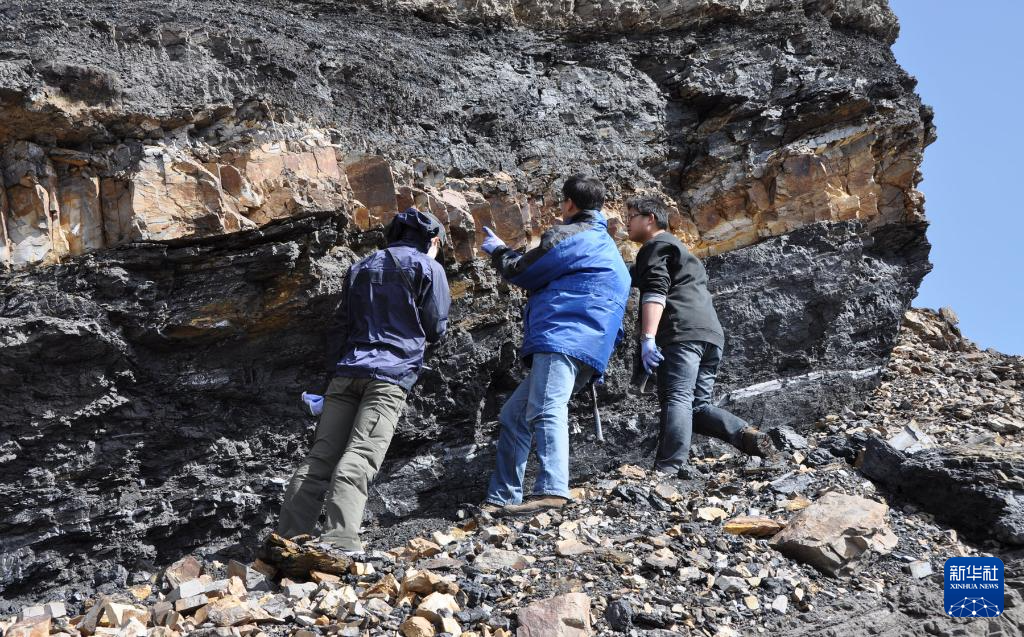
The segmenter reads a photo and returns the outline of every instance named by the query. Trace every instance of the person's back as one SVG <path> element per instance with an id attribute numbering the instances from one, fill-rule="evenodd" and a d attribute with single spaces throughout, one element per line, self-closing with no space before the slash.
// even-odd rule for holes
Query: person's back
<path id="1" fill-rule="evenodd" d="M 599 210 L 585 210 L 576 214 L 566 223 L 553 227 L 544 233 L 539 247 L 529 253 L 531 259 L 510 260 L 494 259 L 501 273 L 511 283 L 527 289 L 531 294 L 524 312 L 524 341 L 520 354 L 525 358 L 543 352 L 561 352 L 577 358 L 602 375 L 612 351 L 621 335 L 621 324 L 630 287 L 630 278 L 613 239 L 607 234 L 607 222 Z"/>
<path id="2" fill-rule="evenodd" d="M 347 321 L 347 329 L 335 336 L 346 339 L 339 344 L 338 356 L 328 355 L 335 363 L 333 368 L 336 375 L 392 381 L 407 390 L 415 383 L 422 364 L 426 346 L 437 341 L 446 329 L 447 311 L 441 312 L 447 304 L 448 292 L 444 271 L 439 263 L 412 245 L 397 244 L 373 253 L 351 267 L 343 301 L 346 307 L 342 320 Z"/>
<path id="3" fill-rule="evenodd" d="M 661 346 L 684 341 L 705 341 L 724 348 L 724 333 L 713 304 L 713 299 L 707 287 L 708 277 L 703 265 L 678 238 L 669 232 L 662 232 L 647 241 L 637 253 L 635 271 L 639 274 L 634 284 L 643 291 L 642 303 L 658 300 L 664 301 L 664 311 L 657 333 L 657 344 Z"/>

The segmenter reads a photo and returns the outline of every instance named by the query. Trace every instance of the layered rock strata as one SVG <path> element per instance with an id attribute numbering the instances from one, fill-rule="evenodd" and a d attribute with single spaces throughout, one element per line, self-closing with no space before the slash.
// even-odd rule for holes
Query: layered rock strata
<path id="1" fill-rule="evenodd" d="M 762 424 L 802 425 L 857 399 L 887 361 L 900 319 L 928 267 L 921 195 L 915 190 L 923 148 L 935 137 L 930 115 L 888 50 L 897 27 L 884 2 L 729 1 L 666 7 L 499 5 L 474 11 L 440 4 L 139 2 L 116 7 L 58 2 L 5 5 L 0 33 L 0 256 L 11 272 L 0 278 L 0 582 L 7 596 L 62 581 L 88 580 L 103 564 L 162 564 L 193 548 L 242 556 L 275 515 L 283 481 L 306 445 L 310 425 L 293 403 L 319 371 L 324 332 L 348 264 L 381 244 L 380 228 L 397 209 L 414 202 L 435 212 L 448 224 L 454 242 L 447 264 L 455 302 L 449 337 L 429 358 L 374 494 L 374 513 L 386 517 L 449 510 L 453 503 L 480 497 L 500 404 L 521 375 L 517 352 L 522 294 L 498 281 L 476 251 L 485 224 L 516 246 L 527 246 L 555 217 L 562 177 L 574 171 L 593 173 L 610 186 L 610 228 L 627 258 L 622 201 L 636 193 L 655 193 L 673 206 L 673 230 L 707 260 L 717 303 L 730 337 L 720 380 L 732 408 Z M 628 393 L 632 344 L 617 352 L 601 400 L 611 443 L 603 447 L 576 433 L 578 476 L 600 471 L 625 453 L 641 457 L 654 432 L 654 404 Z M 591 425 L 574 414 L 575 430 Z"/>
<path id="2" fill-rule="evenodd" d="M 914 82 L 896 66 L 887 47 L 895 35 L 895 20 L 883 3 L 787 2 L 672 3 L 661 13 L 630 21 L 624 9 L 492 7 L 502 23 L 571 29 L 560 36 L 521 28 L 488 33 L 480 27 L 431 23 L 395 16 L 389 21 L 358 7 L 299 3 L 241 8 L 235 21 L 201 3 L 189 3 L 190 16 L 178 20 L 146 2 L 113 17 L 99 8 L 86 15 L 58 6 L 9 8 L 12 28 L 27 35 L 6 37 L 0 127 L 5 196 L 1 198 L 6 262 L 13 268 L 44 263 L 131 241 L 217 234 L 252 227 L 305 210 L 344 210 L 364 229 L 385 221 L 396 206 L 418 199 L 436 210 L 454 212 L 462 260 L 472 258 L 472 220 L 494 223 L 505 238 L 525 242 L 555 217 L 558 179 L 573 170 L 589 170 L 609 181 L 617 204 L 634 192 L 659 192 L 675 206 L 674 230 L 702 254 L 720 253 L 818 221 L 865 220 L 870 227 L 921 221 L 922 203 L 914 187 L 923 148 L 933 137 L 930 114 L 912 93 Z M 450 13 L 437 3 L 396 7 L 434 18 Z M 452 19 L 490 23 L 491 17 L 455 9 Z M 617 14 L 621 29 L 607 23 L 606 12 Z"/>

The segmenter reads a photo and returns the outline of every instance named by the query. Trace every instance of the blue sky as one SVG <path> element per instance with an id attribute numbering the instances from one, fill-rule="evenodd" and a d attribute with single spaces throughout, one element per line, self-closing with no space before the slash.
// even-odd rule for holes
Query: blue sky
<path id="1" fill-rule="evenodd" d="M 925 194 L 934 269 L 925 279 L 914 305 L 920 307 L 951 306 L 959 316 L 963 333 L 983 348 L 993 347 L 1005 353 L 1024 354 L 1024 197 L 1021 154 L 1024 150 L 1024 73 L 1021 66 L 1024 59 L 1024 3 L 1020 0 L 985 0 L 977 5 L 956 0 L 889 0 L 900 21 L 900 36 L 893 48 L 900 65 L 919 80 L 917 91 L 934 110 L 939 140 L 926 149 L 922 170 L 924 178 L 919 187 Z"/>

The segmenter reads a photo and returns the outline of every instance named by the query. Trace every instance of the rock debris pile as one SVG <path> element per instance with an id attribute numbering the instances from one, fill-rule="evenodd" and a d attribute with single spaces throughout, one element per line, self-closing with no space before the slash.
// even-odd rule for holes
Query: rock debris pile
<path id="1" fill-rule="evenodd" d="M 685 480 L 626 463 L 609 474 L 575 486 L 569 507 L 528 517 L 493 517 L 468 504 L 457 509 L 448 522 L 411 519 L 402 523 L 406 542 L 381 547 L 382 529 L 368 528 L 368 553 L 348 556 L 307 537 L 288 539 L 272 535 L 252 562 L 202 560 L 188 555 L 158 573 L 132 572 L 127 582 L 102 584 L 94 597 L 78 600 L 41 600 L 0 621 L 4 637 L 176 637 L 317 637 L 398 634 L 406 637 L 611 634 L 727 636 L 757 634 L 817 635 L 908 634 L 955 635 L 965 625 L 942 615 L 942 564 L 949 556 L 998 555 L 1007 562 L 1007 608 L 1003 617 L 973 620 L 975 629 L 1015 634 L 1024 626 L 1017 558 L 996 526 L 982 527 L 944 507 L 864 477 L 884 470 L 935 477 L 942 466 L 955 486 L 958 465 L 940 459 L 966 454 L 1000 472 L 987 488 L 1013 491 L 1024 454 L 1012 431 L 992 431 L 991 418 L 1013 422 L 1024 381 L 1024 360 L 979 350 L 960 337 L 948 313 L 911 310 L 883 382 L 862 411 L 827 415 L 806 436 L 781 426 L 770 430 L 782 453 L 774 460 L 742 457 L 714 440 L 700 440 L 694 449 L 693 470 Z"/>

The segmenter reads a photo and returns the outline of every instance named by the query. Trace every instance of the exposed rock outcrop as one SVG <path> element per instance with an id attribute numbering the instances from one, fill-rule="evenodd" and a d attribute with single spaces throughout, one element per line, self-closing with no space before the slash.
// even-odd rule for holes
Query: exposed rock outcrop
<path id="1" fill-rule="evenodd" d="M 633 193 L 657 193 L 673 205 L 673 230 L 705 257 L 730 343 L 720 379 L 732 408 L 763 424 L 805 425 L 850 403 L 876 382 L 893 346 L 899 321 L 928 267 L 921 195 L 915 189 L 923 148 L 935 137 L 930 114 L 888 49 L 897 28 L 884 2 L 782 0 L 669 3 L 666 8 L 576 5 L 571 13 L 538 2 L 449 9 L 439 4 L 272 2 L 140 2 L 116 8 L 60 2 L 5 5 L 0 36 L 0 256 L 12 270 L 0 279 L 0 594 L 14 596 L 55 583 L 105 579 L 122 565 L 163 565 L 191 549 L 242 557 L 275 515 L 283 482 L 305 445 L 309 425 L 293 404 L 320 369 L 324 331 L 348 264 L 380 244 L 380 226 L 397 208 L 416 202 L 447 222 L 455 245 L 447 265 L 455 299 L 450 336 L 430 357 L 374 494 L 373 510 L 385 518 L 441 510 L 480 496 L 499 404 L 519 379 L 520 292 L 503 285 L 476 255 L 481 225 L 491 225 L 511 244 L 526 246 L 554 219 L 561 179 L 573 171 L 593 172 L 609 185 L 611 229 L 627 259 L 622 202 Z M 610 443 L 604 448 L 577 432 L 577 475 L 588 475 L 632 455 L 639 461 L 653 432 L 653 405 L 627 393 L 633 346 L 618 351 L 601 397 Z"/>
<path id="2" fill-rule="evenodd" d="M 976 537 L 990 537 L 1010 545 L 1024 545 L 1024 451 L 1019 448 L 1003 449 L 989 445 L 956 449 L 946 448 L 925 449 L 915 453 L 899 452 L 875 437 L 866 444 L 862 470 L 865 475 L 884 486 L 890 491 L 923 507 L 948 523 Z"/>
<path id="3" fill-rule="evenodd" d="M 74 566 L 87 551 L 113 548 L 118 561 L 165 560 L 199 543 L 228 548 L 235 539 L 253 540 L 276 513 L 282 483 L 304 446 L 309 422 L 300 415 L 295 398 L 320 372 L 324 329 L 337 298 L 345 268 L 356 256 L 338 243 L 368 250 L 372 236 L 338 229 L 338 217 L 324 215 L 289 220 L 258 230 L 202 241 L 140 245 L 97 253 L 67 264 L 7 279 L 0 288 L 3 319 L 3 386 L 9 399 L 0 406 L 2 429 L 5 534 L 7 583 L 29 582 Z M 858 339 L 863 358 L 841 357 L 852 330 L 889 321 L 914 288 L 883 290 L 889 305 L 857 305 L 857 295 L 832 297 L 835 305 L 825 305 L 813 278 L 814 264 L 834 267 L 824 288 L 862 291 L 867 272 L 898 266 L 848 225 L 807 228 L 736 253 L 748 266 L 730 272 L 726 256 L 708 264 L 719 291 L 719 309 L 737 344 L 723 372 L 724 388 L 754 387 L 732 393 L 733 406 L 741 413 L 799 425 L 851 400 L 883 363 L 891 342 L 872 329 L 872 340 Z M 497 282 L 488 266 L 476 261 L 451 273 L 456 298 L 448 339 L 434 352 L 397 432 L 391 458 L 376 486 L 377 511 L 394 515 L 445 508 L 481 497 L 498 407 L 517 379 L 518 293 Z M 643 453 L 635 439 L 654 435 L 654 404 L 626 395 L 632 352 L 624 348 L 614 358 L 609 385 L 604 389 L 607 448 L 577 437 L 581 452 L 575 468 L 585 474 L 626 453 Z M 757 310 L 777 319 L 778 335 L 768 342 L 760 334 Z M 824 308 L 837 319 L 808 328 L 805 317 Z M 778 383 L 775 378 L 792 376 L 792 356 L 802 356 L 795 380 Z M 793 253 L 793 258 L 778 262 L 779 252 Z"/>
<path id="4" fill-rule="evenodd" d="M 730 1 L 707 3 L 684 1 L 666 4 L 657 11 L 634 7 L 660 36 L 609 34 L 604 13 L 626 22 L 629 11 L 575 5 L 573 12 L 540 3 L 490 6 L 506 25 L 579 28 L 559 38 L 524 28 L 487 33 L 479 27 L 451 26 L 392 16 L 389 22 L 358 8 L 301 3 L 219 7 L 191 1 L 189 18 L 167 20 L 162 5 L 139 3 L 113 16 L 96 7 L 82 16 L 59 5 L 9 7 L 11 31 L 27 33 L 22 41 L 6 35 L 0 113 L 7 261 L 19 268 L 126 242 L 231 232 L 306 210 L 344 210 L 363 229 L 385 220 L 397 204 L 419 198 L 433 209 L 453 212 L 465 244 L 472 243 L 473 223 L 492 210 L 499 234 L 521 244 L 554 216 L 556 182 L 570 170 L 593 169 L 611 184 L 617 200 L 633 192 L 660 191 L 676 204 L 675 230 L 703 254 L 721 253 L 817 221 L 865 220 L 873 227 L 921 220 L 921 199 L 914 187 L 923 148 L 933 137 L 930 113 L 912 92 L 914 82 L 896 66 L 886 45 L 895 34 L 895 20 L 883 2 Z M 439 5 L 411 3 L 390 8 L 436 16 L 449 13 Z M 453 7 L 454 17 L 485 24 L 490 18 Z M 473 255 L 467 245 L 457 251 L 463 261 Z"/>
<path id="5" fill-rule="evenodd" d="M 270 542 L 265 561 L 221 563 L 186 555 L 161 571 L 140 569 L 95 571 L 96 595 L 84 581 L 44 592 L 37 587 L 18 600 L 0 599 L 0 630 L 10 636 L 74 630 L 106 636 L 122 625 L 140 636 L 148 623 L 156 632 L 203 633 L 234 623 L 243 634 L 259 630 L 295 633 L 312 624 L 338 634 L 393 634 L 403 627 L 435 633 L 505 636 L 529 625 L 537 615 L 526 608 L 559 609 L 560 628 L 569 633 L 588 625 L 581 608 L 589 604 L 591 627 L 596 633 L 646 631 L 652 636 L 702 631 L 723 635 L 754 633 L 839 636 L 927 634 L 931 635 L 1018 633 L 1022 624 L 1020 551 L 988 542 L 992 492 L 1007 488 L 1020 447 L 1016 432 L 992 433 L 983 419 L 962 420 L 943 407 L 975 394 L 989 402 L 972 405 L 977 412 L 1013 410 L 1024 386 L 1024 359 L 978 350 L 956 335 L 951 311 L 910 310 L 883 383 L 869 397 L 870 410 L 826 414 L 804 436 L 786 428 L 771 431 L 785 451 L 776 464 L 736 455 L 725 444 L 705 439 L 694 446 L 692 479 L 681 481 L 626 464 L 576 485 L 574 505 L 528 519 L 472 517 L 473 507 L 453 507 L 449 519 L 413 517 L 391 526 L 371 526 L 366 535 L 371 552 L 353 565 L 347 556 L 326 554 L 318 542 Z M 947 557 L 985 555 L 990 550 L 1006 564 L 1006 608 L 1002 616 L 964 621 L 943 615 L 941 567 Z M 914 433 L 920 457 L 891 465 L 907 472 L 906 490 L 895 479 L 877 487 L 851 466 L 868 433 L 903 448 L 908 430 Z M 811 564 L 834 564 L 866 547 L 875 546 L 854 574 L 820 578 Z M 969 475 L 950 483 L 960 469 L 951 462 L 922 480 L 921 468 L 938 467 L 937 456 L 958 456 L 984 476 L 968 494 Z M 779 538 L 798 536 L 802 550 L 777 552 L 769 538 L 779 526 L 787 527 Z M 835 516 L 836 502 L 864 507 L 860 525 L 852 515 Z M 943 493 L 945 501 L 907 502 L 922 493 Z M 568 593 L 579 603 L 568 606 L 554 601 Z M 962 441 L 973 441 L 970 455 L 957 450 Z M 1002 402 L 991 389 L 1007 389 Z M 863 466 L 872 463 L 870 441 Z M 954 449 L 929 448 L 941 441 Z M 973 504 L 976 522 L 965 512 Z"/>

